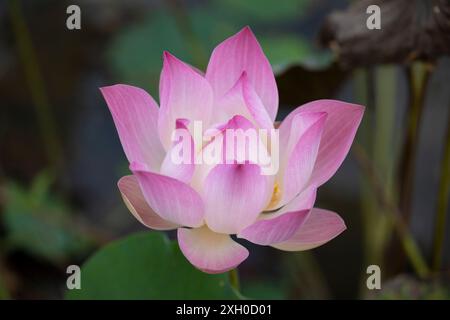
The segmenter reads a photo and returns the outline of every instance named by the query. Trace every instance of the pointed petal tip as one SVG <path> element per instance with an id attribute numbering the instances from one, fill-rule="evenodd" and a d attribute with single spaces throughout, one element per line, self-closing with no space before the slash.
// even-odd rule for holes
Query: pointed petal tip
<path id="1" fill-rule="evenodd" d="M 168 51 L 164 51 L 163 54 L 163 67 L 165 63 L 166 64 L 172 65 L 175 64 L 185 65 L 187 66 L 185 62 L 178 58 L 173 54 Z"/>
<path id="2" fill-rule="evenodd" d="M 246 40 L 250 39 L 255 41 L 259 46 L 259 43 L 253 31 L 250 26 L 248 26 L 248 25 L 244 27 L 228 39 L 236 38 L 234 39 L 241 39 L 245 41 Z"/>
<path id="3" fill-rule="evenodd" d="M 107 94 L 110 90 L 113 90 L 127 85 L 121 84 L 112 84 L 114 85 L 109 85 L 103 86 L 98 88 L 103 95 Z"/>
<path id="4" fill-rule="evenodd" d="M 169 52 L 170 51 L 164 50 L 163 53 L 163 59 L 169 59 L 174 56 Z"/>
<path id="5" fill-rule="evenodd" d="M 248 73 L 248 77 L 252 82 L 253 87 L 267 111 L 272 121 L 275 119 L 278 108 L 278 91 L 272 68 L 257 39 L 250 28 L 246 26 L 238 32 L 226 39 L 215 47 L 209 61 L 206 73 L 206 77 L 210 82 L 215 93 L 219 97 L 225 94 L 234 86 L 244 70 Z"/>
<path id="6" fill-rule="evenodd" d="M 245 26 L 241 29 L 239 33 L 241 33 L 248 36 L 254 36 L 254 32 L 253 31 L 249 25 L 247 25 Z"/>
<path id="7" fill-rule="evenodd" d="M 234 92 L 243 92 L 243 90 L 245 90 L 247 82 L 249 81 L 247 72 L 244 69 L 240 75 L 239 77 L 235 83 L 225 94 L 226 95 L 232 94 Z"/>
<path id="8" fill-rule="evenodd" d="M 340 105 L 340 107 L 357 112 L 358 113 L 364 113 L 365 109 L 365 106 L 359 104 L 348 102 L 338 100 L 328 99 L 318 99 L 320 100 L 312 101 L 312 102 L 320 104 L 320 103 L 327 104 Z"/>
<path id="9" fill-rule="evenodd" d="M 135 87 L 127 84 L 120 83 L 116 83 L 116 84 L 107 85 L 99 87 L 99 90 L 104 91 L 102 90 L 107 90 L 113 88 L 126 87 L 137 88 L 139 87 Z"/>
<path id="10" fill-rule="evenodd" d="M 163 51 L 163 69 L 166 67 L 168 67 L 179 64 L 184 64 L 183 62 L 174 55 L 168 51 L 164 50 L 166 51 Z"/>
<path id="11" fill-rule="evenodd" d="M 173 59 L 174 57 L 171 53 L 165 50 L 164 49 L 162 57 L 163 59 L 163 69 L 168 67 Z"/>
<path id="12" fill-rule="evenodd" d="M 312 126 L 320 122 L 325 122 L 328 116 L 328 113 L 324 111 L 306 111 L 308 112 L 299 113 L 294 116 L 294 121 L 298 119 L 300 120 L 303 119 L 307 119 L 310 124 L 310 126 Z"/>
<path id="13" fill-rule="evenodd" d="M 176 129 L 187 129 L 187 128 L 190 123 L 189 119 L 183 118 L 180 118 L 176 119 Z"/>
<path id="14" fill-rule="evenodd" d="M 246 70 L 242 71 L 242 72 L 238 80 L 238 82 L 241 81 L 248 81 L 248 74 Z"/>

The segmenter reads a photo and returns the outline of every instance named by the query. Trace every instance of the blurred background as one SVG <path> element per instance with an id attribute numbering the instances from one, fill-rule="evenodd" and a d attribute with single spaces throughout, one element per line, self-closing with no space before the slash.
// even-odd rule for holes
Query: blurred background
<path id="1" fill-rule="evenodd" d="M 0 2 L 0 299 L 62 299 L 66 288 L 66 267 L 71 264 L 81 264 L 98 249 L 113 240 L 137 231 L 146 231 L 125 208 L 116 185 L 118 179 L 128 173 L 128 165 L 107 107 L 97 88 L 119 82 L 144 87 L 157 100 L 163 49 L 204 70 L 211 51 L 217 44 L 247 25 L 254 31 L 274 69 L 280 94 L 279 120 L 300 104 L 316 99 L 332 98 L 365 105 L 366 111 L 353 148 L 337 174 L 319 190 L 317 206 L 338 212 L 345 219 L 348 230 L 325 246 L 307 252 L 287 253 L 246 243 L 251 255 L 239 268 L 242 293 L 248 297 L 275 299 L 405 299 L 450 298 L 450 219 L 444 219 L 448 213 L 450 157 L 449 153 L 450 69 L 450 3 L 445 0 L 429 1 L 261 0 L 77 0 L 9 0 Z M 366 286 L 367 267 L 374 264 L 381 266 L 382 290 L 369 291 Z M 381 9 L 381 30 L 366 29 L 366 6 L 379 3 Z M 68 30 L 66 7 L 76 3 L 81 9 L 81 30 Z"/>

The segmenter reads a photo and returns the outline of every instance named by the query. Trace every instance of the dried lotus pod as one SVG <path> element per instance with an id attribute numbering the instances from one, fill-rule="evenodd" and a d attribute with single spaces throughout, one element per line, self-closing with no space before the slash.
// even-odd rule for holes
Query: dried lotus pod
<path id="1" fill-rule="evenodd" d="M 325 21 L 319 35 L 322 44 L 331 48 L 337 55 L 341 64 L 347 67 L 363 66 L 380 63 L 406 63 L 415 60 L 433 60 L 450 53 L 450 0 L 362 0 L 356 2 L 345 11 L 337 11 L 330 14 Z M 371 5 L 376 5 L 380 7 L 381 29 L 368 29 L 366 22 L 370 15 L 366 10 Z"/>

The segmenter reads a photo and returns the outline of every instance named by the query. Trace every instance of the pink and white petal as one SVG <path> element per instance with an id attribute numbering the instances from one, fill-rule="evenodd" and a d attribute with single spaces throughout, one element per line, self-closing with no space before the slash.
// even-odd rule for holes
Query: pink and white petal
<path id="1" fill-rule="evenodd" d="M 284 121 L 289 123 L 294 118 L 296 114 L 306 112 L 325 112 L 328 114 L 324 129 L 317 159 L 312 176 L 311 182 L 319 186 L 323 184 L 333 176 L 344 160 L 351 146 L 362 118 L 364 111 L 364 107 L 359 105 L 333 100 L 318 100 L 306 104 L 294 110 Z"/>
<path id="2" fill-rule="evenodd" d="M 221 123 L 231 118 L 236 115 L 240 115 L 250 120 L 255 128 L 261 128 L 269 130 L 273 128 L 273 122 L 270 117 L 256 92 L 253 87 L 246 72 L 244 71 L 239 78 L 236 83 L 227 93 L 217 100 L 213 115 L 213 123 Z"/>
<path id="3" fill-rule="evenodd" d="M 230 234 L 236 234 L 246 227 L 255 222 L 259 214 L 267 204 L 269 196 L 268 187 L 269 179 L 265 176 L 261 174 L 259 166 L 251 163 L 243 164 L 220 164 L 214 167 L 209 173 L 204 181 L 202 191 L 202 196 L 205 206 L 205 219 L 207 224 L 210 229 L 216 232 Z"/>
<path id="4" fill-rule="evenodd" d="M 289 212 L 305 210 L 309 210 L 313 208 L 316 198 L 317 193 L 317 189 L 314 185 L 310 185 L 305 189 L 292 200 L 274 213 L 278 214 L 282 214 L 286 212 Z"/>
<path id="5" fill-rule="evenodd" d="M 289 212 L 271 219 L 261 219 L 243 230 L 238 235 L 239 238 L 243 238 L 258 245 L 269 245 L 285 241 L 292 237 L 297 230 L 303 223 L 308 215 L 309 210 L 302 210 L 304 211 L 293 212 Z"/>
<path id="6" fill-rule="evenodd" d="M 230 235 L 215 233 L 205 226 L 200 228 L 194 229 L 178 228 L 178 240 L 179 246 L 182 252 L 191 264 L 202 271 L 213 274 L 226 272 L 236 267 L 248 257 L 249 253 L 247 249 L 230 238 Z"/>
<path id="7" fill-rule="evenodd" d="M 148 227 L 155 230 L 170 230 L 178 228 L 179 226 L 163 219 L 157 214 L 153 210 L 147 203 L 143 195 L 136 177 L 129 175 L 121 178 L 118 182 L 118 186 L 124 201 L 127 207 L 136 219 L 143 224 Z"/>
<path id="8" fill-rule="evenodd" d="M 269 245 L 285 241 L 291 238 L 295 233 L 307 219 L 316 197 L 316 189 L 311 187 L 305 190 L 286 206 L 273 213 L 263 213 L 256 222 L 243 230 L 237 235 L 239 238 L 243 238 L 256 244 L 263 245 Z"/>
<path id="9" fill-rule="evenodd" d="M 246 118 L 240 115 L 234 115 L 221 129 L 223 136 L 223 145 L 224 155 L 223 160 L 227 163 L 233 162 L 242 163 L 248 161 L 255 164 L 262 165 L 261 160 L 269 157 L 266 145 L 263 142 L 256 127 Z"/>
<path id="10" fill-rule="evenodd" d="M 345 223 L 339 215 L 331 211 L 317 208 L 313 208 L 307 220 L 306 221 L 289 240 L 272 245 L 275 248 L 286 251 L 302 251 L 315 248 L 324 244 L 336 237 L 346 229 Z"/>
<path id="11" fill-rule="evenodd" d="M 199 194 L 188 185 L 176 179 L 148 171 L 146 167 L 139 163 L 134 162 L 130 165 L 130 169 L 137 179 L 145 199 L 150 206 L 159 216 L 166 220 L 181 226 L 198 227 L 203 224 L 204 208 L 203 202 Z"/>
<path id="12" fill-rule="evenodd" d="M 158 106 L 152 97 L 146 92 L 139 88 L 127 85 L 118 84 L 116 85 L 99 88 L 106 101 L 113 118 L 121 143 L 129 162 L 136 161 L 147 164 L 151 170 L 158 170 L 161 163 L 164 157 L 164 150 L 159 140 L 157 128 L 158 114 Z"/>
<path id="13" fill-rule="evenodd" d="M 195 158 L 195 148 L 194 141 L 187 127 L 188 121 L 181 119 L 177 119 L 176 124 L 176 130 L 174 133 L 174 138 L 175 140 L 171 148 L 167 153 L 161 166 L 160 173 L 163 175 L 168 176 L 189 184 L 194 173 L 195 167 L 194 156 Z"/>
<path id="14" fill-rule="evenodd" d="M 205 133 L 210 139 L 203 147 L 200 151 L 199 156 L 202 159 L 201 164 L 197 164 L 191 185 L 197 190 L 202 190 L 203 183 L 210 171 L 218 164 L 236 164 L 238 163 L 243 164 L 247 162 L 260 165 L 263 170 L 271 160 L 266 146 L 260 138 L 257 131 L 252 123 L 246 118 L 241 115 L 235 115 L 225 123 L 221 124 L 209 129 Z M 267 193 L 272 191 L 273 187 L 273 183 L 266 186 L 271 189 Z M 271 181 L 275 178 L 271 176 Z"/>
<path id="15" fill-rule="evenodd" d="M 314 167 L 318 152 L 327 115 L 326 113 L 306 113 L 297 115 L 293 120 L 287 148 L 280 153 L 280 169 L 277 179 L 281 189 L 281 198 L 278 204 L 274 204 L 276 209 L 288 203 L 307 187 Z"/>
<path id="16" fill-rule="evenodd" d="M 246 71 L 249 78 L 268 113 L 272 122 L 275 120 L 278 108 L 278 92 L 272 68 L 256 38 L 248 26 L 239 32 L 218 45 L 214 50 L 211 56 L 206 73 L 206 78 L 211 84 L 216 97 L 221 97 L 232 88 L 244 70 Z"/>
<path id="17" fill-rule="evenodd" d="M 208 81 L 200 74 L 192 69 L 191 67 L 165 51 L 164 56 L 163 69 L 161 73 L 160 84 L 160 109 L 158 123 L 159 136 L 167 151 L 171 145 L 171 136 L 173 131 L 176 127 L 176 119 L 183 118 L 188 120 L 192 123 L 200 120 L 205 128 L 209 125 L 212 113 L 213 93 L 212 89 Z"/>

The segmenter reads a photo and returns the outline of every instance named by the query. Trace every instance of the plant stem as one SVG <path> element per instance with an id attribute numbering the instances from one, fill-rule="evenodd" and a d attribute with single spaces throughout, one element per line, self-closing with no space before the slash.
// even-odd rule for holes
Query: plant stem
<path id="1" fill-rule="evenodd" d="M 239 292 L 240 288 L 240 285 L 238 272 L 237 268 L 236 268 L 229 271 L 229 278 L 231 286 L 237 291 Z"/>
<path id="2" fill-rule="evenodd" d="M 420 120 L 422 115 L 427 86 L 433 69 L 433 65 L 428 63 L 416 62 L 407 68 L 408 84 L 410 93 L 409 98 L 409 104 L 407 112 L 407 127 L 406 136 L 399 164 L 399 196 L 400 194 L 399 202 L 400 210 L 408 222 L 411 214 L 411 201 L 413 190 L 413 184 L 415 165 L 416 152 L 418 143 L 418 135 L 420 127 Z"/>
<path id="3" fill-rule="evenodd" d="M 59 142 L 55 123 L 49 105 L 48 98 L 45 91 L 43 79 L 38 64 L 36 54 L 34 49 L 29 31 L 24 18 L 19 0 L 8 0 L 8 6 L 12 28 L 16 41 L 17 48 L 24 70 L 26 79 L 30 90 L 31 96 L 37 117 L 38 124 L 44 143 L 47 159 L 54 168 L 61 162 L 58 156 L 61 156 L 61 147 Z"/>
<path id="4" fill-rule="evenodd" d="M 448 114 L 447 131 L 445 139 L 444 153 L 442 158 L 441 167 L 440 181 L 438 195 L 437 210 L 436 214 L 435 227 L 433 251 L 433 271 L 439 271 L 442 260 L 442 253 L 445 235 L 446 216 L 449 202 L 450 180 L 450 113 Z"/>
<path id="5" fill-rule="evenodd" d="M 430 271 L 422 255 L 403 218 L 399 209 L 389 197 L 379 180 L 379 176 L 372 165 L 369 158 L 362 147 L 358 144 L 354 144 L 352 151 L 360 167 L 370 182 L 373 190 L 381 207 L 385 208 L 384 212 L 389 213 L 389 220 L 390 218 L 399 236 L 405 253 L 409 259 L 417 275 L 422 278 L 428 277 Z"/>

